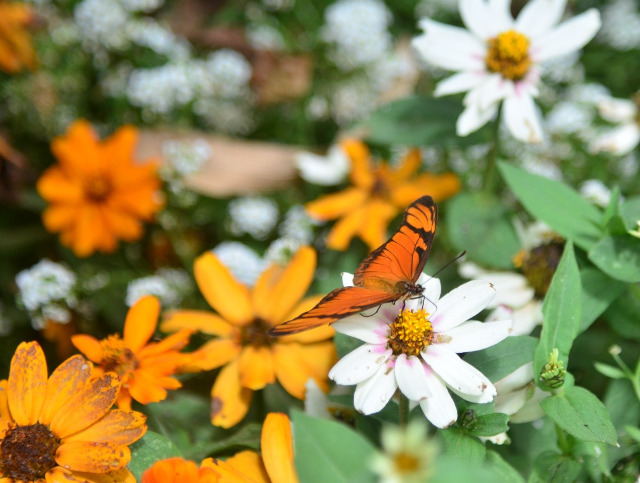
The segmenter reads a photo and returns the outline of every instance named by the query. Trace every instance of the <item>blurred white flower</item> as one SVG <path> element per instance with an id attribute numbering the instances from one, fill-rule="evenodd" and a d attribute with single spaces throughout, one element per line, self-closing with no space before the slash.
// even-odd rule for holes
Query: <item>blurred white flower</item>
<path id="1" fill-rule="evenodd" d="M 223 98 L 234 98 L 243 95 L 248 88 L 252 73 L 252 68 L 250 63 L 239 53 L 230 49 L 221 49 L 210 54 L 205 62 L 205 66 L 207 77 L 207 83 L 204 88 L 212 89 L 210 93 Z"/>
<path id="2" fill-rule="evenodd" d="M 228 241 L 221 243 L 211 251 L 217 256 L 220 261 L 234 276 L 238 281 L 248 286 L 253 286 L 262 272 L 266 268 L 268 261 L 264 260 L 253 250 L 247 246 L 239 242 Z"/>
<path id="3" fill-rule="evenodd" d="M 314 234 L 313 228 L 321 223 L 310 217 L 302 205 L 294 205 L 286 213 L 282 222 L 278 228 L 278 232 L 281 237 L 298 241 L 302 245 L 307 245 L 312 243 Z"/>
<path id="4" fill-rule="evenodd" d="M 232 200 L 229 204 L 228 209 L 230 220 L 230 230 L 235 235 L 242 235 L 246 233 L 259 240 L 264 240 L 272 231 L 277 223 L 279 214 L 277 205 L 273 200 L 262 197 L 246 197 Z"/>
<path id="5" fill-rule="evenodd" d="M 64 266 L 47 259 L 43 259 L 30 268 L 19 272 L 15 280 L 19 290 L 19 299 L 26 309 L 30 311 L 36 311 L 54 302 L 63 302 L 73 308 L 77 303 L 74 291 L 76 283 L 76 277 L 74 273 Z"/>
<path id="6" fill-rule="evenodd" d="M 339 144 L 334 144 L 329 149 L 325 156 L 319 155 L 309 152 L 301 152 L 296 154 L 295 162 L 302 178 L 309 183 L 325 186 L 330 186 L 339 184 L 345 181 L 350 169 L 350 162 L 346 152 Z"/>
<path id="7" fill-rule="evenodd" d="M 554 134 L 574 134 L 586 131 L 591 127 L 594 116 L 593 109 L 586 105 L 571 101 L 564 100 L 555 104 L 547 115 L 545 121 L 546 130 Z"/>
<path id="8" fill-rule="evenodd" d="M 257 50 L 265 50 L 276 51 L 283 50 L 286 45 L 281 33 L 275 28 L 270 25 L 261 23 L 262 24 L 249 24 L 245 30 L 245 34 L 250 45 Z"/>
<path id="9" fill-rule="evenodd" d="M 168 163 L 170 170 L 167 176 L 172 178 L 174 174 L 181 178 L 191 175 L 199 171 L 206 162 L 212 155 L 212 150 L 210 144 L 203 139 L 197 139 L 190 141 L 168 141 L 163 144 L 162 149 L 163 156 Z"/>
<path id="10" fill-rule="evenodd" d="M 181 302 L 184 296 L 192 287 L 189 277 L 184 271 L 170 268 L 161 268 L 153 275 L 140 278 L 130 281 L 127 287 L 125 302 L 127 306 L 131 307 L 142 297 L 148 295 L 152 295 L 158 298 L 164 307 L 175 307 Z"/>
<path id="11" fill-rule="evenodd" d="M 540 389 L 533 381 L 534 377 L 533 370 L 533 363 L 531 362 L 522 366 L 512 373 L 495 383 L 498 393 L 494 400 L 494 411 L 506 414 L 510 416 L 510 422 L 515 423 L 524 423 L 533 421 L 544 417 L 544 413 L 539 403 L 543 399 L 549 395 L 549 393 Z"/>
<path id="12" fill-rule="evenodd" d="M 613 0 L 605 3 L 602 9 L 602 28 L 598 36 L 600 40 L 618 50 L 628 50 L 640 48 L 640 14 L 638 11 L 638 4 L 633 0 Z"/>
<path id="13" fill-rule="evenodd" d="M 584 198 L 602 207 L 607 207 L 609 203 L 611 195 L 611 190 L 605 186 L 602 181 L 595 179 L 590 179 L 583 182 L 580 188 L 580 192 Z"/>
<path id="14" fill-rule="evenodd" d="M 83 0 L 74 7 L 74 16 L 81 37 L 86 47 L 91 50 L 102 47 L 108 50 L 121 50 L 129 45 L 130 40 L 126 32 L 127 25 L 131 20 L 131 16 L 119 0 Z"/>
<path id="15" fill-rule="evenodd" d="M 135 12 L 142 12 L 149 13 L 154 11 L 160 8 L 164 4 L 164 0 L 120 0 L 124 8 L 130 11 Z"/>
<path id="16" fill-rule="evenodd" d="M 299 249 L 300 247 L 304 245 L 299 239 L 283 237 L 275 240 L 270 244 L 265 253 L 264 258 L 269 263 L 276 263 L 280 265 L 287 265 L 291 259 Z"/>
<path id="17" fill-rule="evenodd" d="M 468 30 L 439 23 L 425 17 L 418 23 L 425 33 L 415 38 L 412 43 L 417 53 L 427 61 L 440 67 L 459 72 L 437 84 L 434 94 L 438 96 L 467 92 L 463 102 L 466 107 L 457 122 L 457 134 L 464 136 L 476 131 L 495 116 L 502 100 L 504 120 L 512 135 L 525 142 L 541 142 L 543 138 L 539 112 L 533 100 L 539 93 L 540 63 L 563 56 L 581 48 L 593 38 L 600 26 L 600 18 L 597 9 L 591 9 L 556 26 L 564 12 L 566 1 L 533 0 L 526 4 L 515 21 L 509 11 L 510 1 L 459 0 L 461 17 Z"/>
<path id="18" fill-rule="evenodd" d="M 598 105 L 598 109 L 601 116 L 606 120 L 610 122 L 620 124 L 617 128 L 609 131 L 592 141 L 591 148 L 593 152 L 606 151 L 611 152 L 617 155 L 624 155 L 630 153 L 640 142 L 640 116 L 638 106 L 640 102 L 640 94 L 636 94 L 636 103 L 630 100 L 613 98 L 603 99 Z"/>
<path id="19" fill-rule="evenodd" d="M 165 55 L 173 61 L 184 61 L 188 59 L 190 50 L 190 46 L 186 40 L 176 37 L 172 31 L 168 27 L 158 24 L 153 18 L 144 18 L 128 24 L 127 34 L 131 41 L 137 45 L 149 48 L 159 54 Z"/>

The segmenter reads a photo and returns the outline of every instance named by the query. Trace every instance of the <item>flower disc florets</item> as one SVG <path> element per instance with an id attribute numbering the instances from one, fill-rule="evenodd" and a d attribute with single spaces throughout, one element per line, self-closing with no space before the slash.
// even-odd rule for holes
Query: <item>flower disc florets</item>
<path id="1" fill-rule="evenodd" d="M 429 314 L 423 309 L 415 311 L 411 310 L 402 310 L 398 315 L 390 327 L 389 344 L 395 355 L 404 354 L 417 356 L 426 347 L 430 344 L 433 339 L 433 328 L 428 318 Z"/>

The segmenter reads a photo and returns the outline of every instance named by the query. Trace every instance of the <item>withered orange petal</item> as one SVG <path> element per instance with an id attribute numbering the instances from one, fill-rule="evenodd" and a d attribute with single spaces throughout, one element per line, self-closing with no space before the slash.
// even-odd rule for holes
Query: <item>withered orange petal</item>
<path id="1" fill-rule="evenodd" d="M 269 476 L 272 482 L 291 483 L 298 483 L 298 479 L 295 471 L 293 445 L 290 419 L 284 413 L 269 413 L 264 422 L 261 437 L 261 447 L 263 462 Z"/>
<path id="2" fill-rule="evenodd" d="M 165 399 L 167 395 L 167 391 L 162 386 L 161 382 L 144 371 L 137 371 L 134 374 L 134 378 L 129 383 L 128 390 L 133 399 L 143 404 L 148 404 L 154 402 L 158 402 Z M 178 380 L 173 380 L 178 383 L 179 388 L 181 386 Z"/>
<path id="3" fill-rule="evenodd" d="M 38 192 L 44 199 L 50 203 L 70 203 L 75 204 L 83 201 L 84 193 L 81 185 L 76 182 L 72 182 L 60 168 L 56 166 L 52 166 L 46 170 L 38 180 L 36 186 Z"/>
<path id="4" fill-rule="evenodd" d="M 284 322 L 293 308 L 303 297 L 312 281 L 316 265 L 317 258 L 315 250 L 308 246 L 303 246 L 295 254 L 285 269 L 280 271 L 277 275 L 268 274 L 259 278 L 254 289 L 252 301 L 255 313 L 264 320 L 274 325 Z"/>
<path id="5" fill-rule="evenodd" d="M 137 483 L 134 476 L 126 467 L 106 473 L 93 473 L 79 472 L 75 471 L 71 473 L 71 476 L 76 479 L 68 481 L 77 481 L 80 483 Z M 67 482 L 67 479 L 57 479 L 54 483 Z"/>
<path id="6" fill-rule="evenodd" d="M 99 340 L 92 336 L 84 334 L 78 334 L 71 337 L 72 344 L 91 361 L 97 364 L 101 363 L 104 357 L 104 353 Z"/>
<path id="7" fill-rule="evenodd" d="M 95 423 L 87 428 L 71 436 L 65 438 L 65 442 L 77 441 L 92 442 L 102 442 L 123 445 L 128 445 L 140 439 L 145 433 L 147 429 L 146 424 L 146 416 L 139 412 L 131 412 L 119 410 L 111 410 L 105 416 Z"/>
<path id="8" fill-rule="evenodd" d="M 55 460 L 58 465 L 73 471 L 95 473 L 104 473 L 122 468 L 127 465 L 131 458 L 131 452 L 127 446 L 102 442 L 85 442 L 81 441 L 65 442 L 64 440 L 56 451 Z"/>
<path id="9" fill-rule="evenodd" d="M 178 351 L 183 348 L 188 344 L 193 331 L 189 329 L 183 329 L 178 332 L 162 339 L 161 341 L 149 344 L 138 351 L 139 359 L 154 357 L 165 353 Z"/>
<path id="10" fill-rule="evenodd" d="M 361 206 L 355 209 L 335 223 L 327 238 L 327 246 L 332 249 L 341 251 L 345 251 L 353 237 L 360 229 L 363 224 L 369 221 L 365 219 L 366 212 L 365 208 Z"/>
<path id="11" fill-rule="evenodd" d="M 7 400 L 12 417 L 18 425 L 29 425 L 37 423 L 46 397 L 47 379 L 48 375 L 45 357 L 41 348 L 37 342 L 22 342 L 17 348 L 11 361 L 7 389 Z"/>
<path id="12" fill-rule="evenodd" d="M 205 343 L 201 348 L 190 354 L 190 358 L 185 368 L 187 369 L 211 370 L 226 364 L 237 357 L 242 350 L 241 346 L 231 339 L 215 339 Z"/>
<path id="13" fill-rule="evenodd" d="M 194 273 L 199 289 L 209 304 L 224 318 L 233 324 L 241 326 L 250 323 L 254 318 L 251 308 L 248 288 L 239 283 L 213 253 L 207 252 L 196 259 L 194 267 Z"/>
<path id="14" fill-rule="evenodd" d="M 202 466 L 214 468 L 217 473 L 221 475 L 220 483 L 276 483 L 276 481 L 270 479 L 259 455 L 252 451 L 242 451 L 224 461 L 208 458 L 202 462 Z"/>
<path id="15" fill-rule="evenodd" d="M 40 418 L 40 422 L 46 425 L 50 424 L 52 420 L 66 404 L 69 399 L 79 391 L 84 389 L 92 375 L 92 365 L 80 355 L 75 355 L 65 361 L 55 369 L 48 381 L 47 386 L 46 400 Z"/>
<path id="16" fill-rule="evenodd" d="M 368 222 L 360 224 L 359 234 L 361 238 L 368 246 L 371 251 L 384 243 L 387 238 L 387 229 L 391 219 L 397 214 L 397 209 L 392 205 L 381 199 L 379 200 L 373 200 L 367 205 L 366 209 L 365 218 Z"/>
<path id="17" fill-rule="evenodd" d="M 126 346 L 135 353 L 139 352 L 149 340 L 152 336 L 156 328 L 161 307 L 158 299 L 153 296 L 144 296 L 137 301 L 129 310 L 125 320 L 123 338 Z"/>
<path id="18" fill-rule="evenodd" d="M 237 360 L 231 362 L 221 370 L 216 379 L 211 392 L 211 421 L 214 426 L 218 426 L 224 428 L 230 428 L 242 420 L 246 414 L 248 410 L 252 395 L 252 391 L 241 386 Z"/>
<path id="19" fill-rule="evenodd" d="M 242 351 L 238 360 L 241 385 L 252 390 L 258 390 L 263 388 L 268 384 L 275 382 L 275 375 L 273 365 L 273 359 L 270 348 L 263 347 L 246 346 Z"/>
<path id="20" fill-rule="evenodd" d="M 61 438 L 66 438 L 88 427 L 103 417 L 115 402 L 120 388 L 120 382 L 116 374 L 109 372 L 93 379 L 82 388 L 77 391 L 63 403 L 59 405 L 59 410 L 53 415 L 50 425 L 50 429 Z"/>
<path id="21" fill-rule="evenodd" d="M 222 337 L 229 336 L 237 332 L 237 328 L 232 325 L 217 315 L 208 312 L 196 310 L 177 310 L 168 313 L 164 321 L 161 323 L 160 328 L 163 332 L 174 332 L 183 329 L 190 329 L 199 331 L 204 333 Z"/>
<path id="22" fill-rule="evenodd" d="M 351 187 L 339 192 L 330 194 L 323 196 L 318 199 L 305 204 L 305 211 L 313 218 L 323 221 L 331 220 L 340 217 L 349 213 L 363 204 L 366 200 L 368 196 L 366 191 L 356 188 Z"/>

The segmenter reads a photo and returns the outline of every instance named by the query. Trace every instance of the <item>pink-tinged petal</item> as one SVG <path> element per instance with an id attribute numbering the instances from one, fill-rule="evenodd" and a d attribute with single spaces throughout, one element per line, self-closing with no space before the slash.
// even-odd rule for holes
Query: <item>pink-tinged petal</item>
<path id="1" fill-rule="evenodd" d="M 595 36 L 601 25 L 600 13 L 594 8 L 593 8 L 564 22 L 540 38 L 533 41 L 530 49 L 531 57 L 537 63 L 547 60 L 565 55 L 581 48 L 589 42 Z"/>
<path id="2" fill-rule="evenodd" d="M 486 54 L 486 46 L 465 29 L 447 25 L 427 19 L 419 21 L 419 27 L 426 33 L 416 37 L 412 40 L 412 46 L 418 54 L 429 63 L 448 70 L 480 71 L 484 69 L 484 58 Z"/>
<path id="3" fill-rule="evenodd" d="M 340 320 L 332 325 L 336 332 L 344 334 L 370 344 L 379 345 L 386 344 L 390 321 L 381 320 L 375 317 L 367 317 L 357 314 Z"/>
<path id="4" fill-rule="evenodd" d="M 566 5 L 566 0 L 532 0 L 525 5 L 519 14 L 514 27 L 517 31 L 525 35 L 530 39 L 538 38 L 550 31 L 552 27 L 560 21 L 564 12 Z"/>
<path id="5" fill-rule="evenodd" d="M 466 399 L 470 396 L 485 396 L 489 398 L 487 402 L 491 400 L 496 393 L 495 387 L 492 384 L 482 373 L 472 366 L 461 359 L 458 355 L 443 344 L 435 344 L 430 346 L 422 352 L 422 356 L 425 361 L 452 390 Z"/>
<path id="6" fill-rule="evenodd" d="M 478 86 L 484 79 L 487 74 L 483 71 L 464 71 L 453 75 L 439 82 L 434 90 L 433 95 L 437 97 L 463 92 L 465 92 Z"/>
<path id="7" fill-rule="evenodd" d="M 459 325 L 475 315 L 485 308 L 495 296 L 495 290 L 489 282 L 476 280 L 465 283 L 447 294 L 437 302 L 437 309 L 430 319 L 432 323 L 434 330 L 439 333 L 450 329 Z"/>
<path id="8" fill-rule="evenodd" d="M 366 415 L 377 413 L 384 408 L 396 391 L 398 387 L 396 381 L 394 371 L 388 367 L 388 364 L 384 364 L 379 367 L 377 372 L 368 379 L 360 383 L 356 388 L 354 395 L 354 408 Z"/>
<path id="9" fill-rule="evenodd" d="M 407 398 L 413 401 L 419 401 L 432 396 L 428 388 L 426 369 L 422 360 L 414 355 L 408 357 L 404 354 L 397 356 L 394 370 L 397 383 L 400 390 Z"/>
<path id="10" fill-rule="evenodd" d="M 494 37 L 501 32 L 511 29 L 514 21 L 507 12 L 506 5 L 502 2 L 499 6 L 496 2 L 488 3 L 483 0 L 460 0 L 459 5 L 460 14 L 464 23 L 473 33 L 478 38 L 484 40 Z"/>
<path id="11" fill-rule="evenodd" d="M 392 353 L 392 349 L 386 349 L 385 346 L 376 346 L 368 344 L 364 344 L 346 355 L 336 363 L 329 373 L 329 377 L 337 383 L 343 385 L 350 385 L 357 384 L 372 376 L 378 370 L 380 366 L 385 364 L 385 363 Z"/>
<path id="12" fill-rule="evenodd" d="M 436 427 L 443 429 L 455 423 L 457 419 L 457 410 L 455 404 L 444 383 L 432 370 L 426 370 L 426 379 L 428 383 L 428 388 L 432 396 L 419 402 L 420 406 L 427 419 Z"/>
<path id="13" fill-rule="evenodd" d="M 480 109 L 478 104 L 473 104 L 466 107 L 462 113 L 458 118 L 456 125 L 456 131 L 459 136 L 466 136 L 476 131 L 483 126 L 496 115 L 498 108 L 498 103 L 484 110 Z"/>
<path id="14" fill-rule="evenodd" d="M 633 122 L 635 117 L 638 115 L 638 108 L 634 102 L 628 99 L 606 98 L 598 103 L 598 111 L 601 117 L 612 123 Z"/>
<path id="15" fill-rule="evenodd" d="M 524 335 L 528 335 L 536 326 L 541 324 L 543 320 L 542 307 L 542 302 L 537 300 L 532 300 L 527 304 L 514 310 L 510 316 L 513 323 L 513 328 L 511 336 Z"/>
<path id="16" fill-rule="evenodd" d="M 635 124 L 626 124 L 614 129 L 603 135 L 595 139 L 591 146 L 591 151 L 596 152 L 605 151 L 613 153 L 617 155 L 624 155 L 630 153 L 640 142 L 640 128 Z"/>
<path id="17" fill-rule="evenodd" d="M 511 96 L 514 94 L 514 83 L 510 80 L 504 79 L 500 73 L 493 73 L 491 74 L 486 74 L 481 84 L 476 88 L 472 90 L 464 97 L 463 102 L 464 106 L 469 106 L 473 104 L 477 104 L 480 111 L 484 111 L 491 108 L 491 106 L 496 105 L 502 100 Z"/>
<path id="18" fill-rule="evenodd" d="M 508 319 L 499 321 L 487 322 L 469 321 L 447 331 L 442 335 L 447 339 L 451 340 L 446 344 L 449 349 L 457 353 L 471 352 L 484 349 L 494 345 L 501 341 L 510 335 L 512 331 L 512 321 Z"/>
<path id="19" fill-rule="evenodd" d="M 503 115 L 505 123 L 511 134 L 516 138 L 527 143 L 541 143 L 543 139 L 541 115 L 531 96 L 525 93 L 521 93 L 508 97 L 505 101 L 503 107 Z"/>

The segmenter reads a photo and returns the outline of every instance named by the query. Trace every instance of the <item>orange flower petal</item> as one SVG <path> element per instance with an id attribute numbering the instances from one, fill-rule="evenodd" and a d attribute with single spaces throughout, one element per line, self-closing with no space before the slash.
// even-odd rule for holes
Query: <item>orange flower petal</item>
<path id="1" fill-rule="evenodd" d="M 7 395 L 7 388 L 8 380 L 0 380 L 0 421 L 5 423 L 13 420 L 9 409 Z"/>
<path id="2" fill-rule="evenodd" d="M 223 318 L 236 325 L 244 325 L 252 321 L 254 317 L 251 308 L 248 288 L 237 282 L 228 270 L 217 258 L 213 253 L 207 252 L 196 259 L 194 267 L 194 274 L 199 288 L 206 300 Z"/>
<path id="3" fill-rule="evenodd" d="M 315 250 L 308 246 L 300 247 L 285 269 L 268 269 L 258 280 L 252 294 L 252 301 L 254 312 L 258 317 L 275 325 L 285 321 L 285 317 L 290 314 L 293 308 L 300 300 L 307 290 L 312 281 L 316 265 L 317 258 Z"/>
<path id="4" fill-rule="evenodd" d="M 135 477 L 133 475 L 127 468 L 122 468 L 120 469 L 101 474 L 98 473 L 72 472 L 68 476 L 66 475 L 62 478 L 57 479 L 52 481 L 56 483 L 71 481 L 72 482 L 76 481 L 79 483 L 136 483 Z M 74 480 L 67 479 L 72 476 Z M 48 478 L 46 483 L 49 483 Z"/>
<path id="5" fill-rule="evenodd" d="M 240 353 L 242 349 L 236 342 L 230 339 L 216 339 L 207 342 L 198 350 L 189 355 L 192 357 L 186 367 L 188 371 L 196 368 L 204 371 L 214 369 L 226 364 L 237 357 Z"/>
<path id="6" fill-rule="evenodd" d="M 129 310 L 125 319 L 123 338 L 126 346 L 135 353 L 139 352 L 149 340 L 152 336 L 156 328 L 158 319 L 160 312 L 160 302 L 156 297 L 150 296 L 144 296 L 137 301 Z"/>
<path id="7" fill-rule="evenodd" d="M 347 214 L 361 205 L 365 202 L 368 196 L 366 191 L 356 188 L 351 187 L 339 192 L 323 196 L 318 199 L 305 204 L 305 208 L 310 217 L 323 221 L 331 220 Z"/>
<path id="8" fill-rule="evenodd" d="M 387 240 L 387 229 L 390 221 L 397 213 L 397 209 L 393 206 L 385 201 L 380 199 L 373 199 L 366 207 L 366 213 L 364 217 L 367 221 L 360 225 L 359 234 L 361 238 L 368 246 L 371 252 Z"/>
<path id="9" fill-rule="evenodd" d="M 45 357 L 41 348 L 37 342 L 22 342 L 16 350 L 12 359 L 7 386 L 7 400 L 12 417 L 18 425 L 29 425 L 37 423 L 46 397 L 47 379 L 48 375 Z"/>
<path id="10" fill-rule="evenodd" d="M 145 433 L 147 429 L 146 424 L 146 416 L 139 412 L 133 412 L 117 410 L 111 410 L 105 416 L 95 423 L 87 428 L 71 436 L 65 438 L 65 443 L 73 441 L 96 442 L 110 443 L 121 445 L 128 445 L 140 439 Z"/>
<path id="11" fill-rule="evenodd" d="M 367 146 L 359 140 L 355 139 L 345 139 L 340 142 L 341 147 L 345 150 L 351 162 L 351 167 L 350 178 L 352 183 L 357 186 L 368 189 L 372 186 L 375 181 L 370 159 L 370 152 Z"/>
<path id="12" fill-rule="evenodd" d="M 214 483 L 218 481 L 218 476 L 213 468 L 205 468 L 199 469 L 194 462 L 175 457 L 155 462 L 150 468 L 143 473 L 141 483 Z"/>
<path id="13" fill-rule="evenodd" d="M 220 483 L 277 483 L 276 480 L 270 480 L 265 468 L 259 455 L 252 451 L 242 451 L 224 461 L 217 459 L 208 458 L 202 462 L 202 466 L 213 468 L 220 476 Z"/>
<path id="14" fill-rule="evenodd" d="M 124 125 L 119 128 L 108 138 L 101 143 L 101 165 L 116 173 L 124 168 L 126 169 L 132 162 L 134 151 L 138 138 L 138 129 L 131 125 Z"/>
<path id="15" fill-rule="evenodd" d="M 102 205 L 100 208 L 100 215 L 104 224 L 110 232 L 120 239 L 127 241 L 134 241 L 141 237 L 143 230 L 142 224 L 138 218 L 132 214 Z"/>
<path id="16" fill-rule="evenodd" d="M 238 361 L 239 367 L 240 381 L 242 386 L 254 390 L 258 390 L 264 388 L 267 384 L 275 382 L 275 375 L 273 365 L 273 358 L 270 349 L 264 346 L 260 347 L 248 346 L 242 350 Z"/>
<path id="17" fill-rule="evenodd" d="M 230 363 L 221 370 L 217 377 L 211 392 L 212 399 L 211 404 L 211 421 L 214 426 L 218 426 L 224 428 L 229 428 L 233 426 L 243 419 L 248 410 L 252 395 L 252 391 L 241 386 L 237 360 Z"/>
<path id="18" fill-rule="evenodd" d="M 330 369 L 337 359 L 333 342 L 326 342 L 311 345 L 287 344 L 280 344 L 273 347 L 275 372 L 278 380 L 288 393 L 299 399 L 303 399 L 305 392 L 305 384 L 311 376 L 323 390 L 327 390 L 327 376 Z"/>
<path id="19" fill-rule="evenodd" d="M 288 417 L 282 413 L 269 413 L 264 421 L 261 438 L 261 447 L 263 462 L 269 476 L 272 482 L 285 483 L 298 483 L 298 479 L 295 471 L 293 445 L 291 428 L 291 424 Z"/>
<path id="20" fill-rule="evenodd" d="M 307 367 L 310 375 L 316 382 L 321 389 L 326 392 L 329 389 L 327 381 L 328 373 L 331 368 L 338 360 L 337 354 L 333 342 L 328 341 L 319 343 L 306 345 L 302 346 L 298 354 L 302 364 Z"/>
<path id="21" fill-rule="evenodd" d="M 336 223 L 331 230 L 327 238 L 327 246 L 332 249 L 342 251 L 346 250 L 351 240 L 365 222 L 366 211 L 363 206 L 359 208 L 355 209 Z"/>
<path id="22" fill-rule="evenodd" d="M 133 399 L 143 404 L 147 404 L 160 401 L 166 399 L 167 393 L 166 389 L 163 386 L 168 383 L 163 379 L 159 380 L 147 372 L 137 370 L 139 371 L 135 371 L 133 379 L 128 383 L 128 390 Z M 171 384 L 173 389 L 181 387 L 179 381 L 172 379 L 173 383 Z"/>
<path id="23" fill-rule="evenodd" d="M 103 473 L 119 469 L 127 465 L 131 458 L 131 453 L 128 447 L 124 445 L 113 444 L 101 442 L 84 442 L 80 441 L 66 442 L 64 440 L 56 452 L 55 460 L 57 464 L 72 471 L 96 473 Z"/>
<path id="24" fill-rule="evenodd" d="M 93 128 L 89 122 L 85 120 L 77 120 L 69 126 L 65 135 L 55 138 L 51 144 L 51 149 L 54 155 L 58 160 L 61 167 L 69 176 L 81 176 L 96 169 L 98 160 L 98 151 L 97 136 Z"/>
<path id="25" fill-rule="evenodd" d="M 83 391 L 92 375 L 92 365 L 79 355 L 75 355 L 65 361 L 55 369 L 48 381 L 47 386 L 46 400 L 40 416 L 40 422 L 46 425 L 50 424 L 52 420 L 62 409 L 66 407 L 67 401 L 73 397 L 78 391 Z"/>
<path id="26" fill-rule="evenodd" d="M 150 358 L 160 356 L 164 356 L 168 353 L 176 352 L 185 347 L 189 342 L 189 340 L 193 332 L 189 329 L 184 329 L 165 338 L 158 342 L 151 343 L 144 347 L 138 351 L 138 358 L 141 359 Z"/>
<path id="27" fill-rule="evenodd" d="M 176 310 L 168 313 L 165 320 L 161 323 L 160 327 L 163 332 L 173 332 L 185 328 L 199 331 L 204 333 L 223 337 L 231 335 L 237 331 L 235 327 L 217 315 L 207 312 L 195 310 Z"/>
<path id="28" fill-rule="evenodd" d="M 402 160 L 398 168 L 390 173 L 389 179 L 389 183 L 393 185 L 397 185 L 411 178 L 418 170 L 421 164 L 421 158 L 420 151 L 414 148 L 409 151 Z"/>
<path id="29" fill-rule="evenodd" d="M 101 363 L 104 357 L 104 353 L 99 340 L 92 336 L 84 334 L 78 334 L 71 337 L 72 344 L 91 361 L 97 364 Z"/>
<path id="30" fill-rule="evenodd" d="M 392 193 L 391 197 L 395 205 L 402 209 L 404 209 L 417 198 L 426 194 L 431 195 L 435 201 L 440 201 L 448 198 L 454 195 L 460 191 L 461 186 L 459 178 L 454 173 L 447 173 L 440 175 L 434 175 L 425 173 L 417 177 L 413 182 L 402 185 L 396 188 Z"/>
<path id="31" fill-rule="evenodd" d="M 79 183 L 73 181 L 57 166 L 52 166 L 46 170 L 38 180 L 36 186 L 37 190 L 41 197 L 50 203 L 69 203 L 74 204 L 82 202 L 84 198 L 84 191 Z"/>
<path id="32" fill-rule="evenodd" d="M 43 223 L 46 229 L 51 232 L 56 232 L 71 228 L 75 224 L 79 208 L 75 205 L 61 204 L 49 206 L 43 213 L 42 216 Z"/>
<path id="33" fill-rule="evenodd" d="M 97 206 L 89 204 L 80 207 L 77 213 L 77 218 L 74 227 L 73 237 L 71 241 L 71 247 L 75 254 L 80 257 L 84 257 L 89 255 L 94 252 L 99 244 L 102 243 L 101 236 L 108 236 L 106 231 L 102 225 L 99 212 Z"/>

